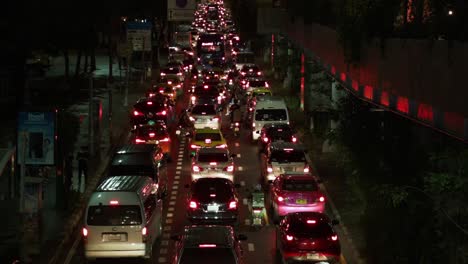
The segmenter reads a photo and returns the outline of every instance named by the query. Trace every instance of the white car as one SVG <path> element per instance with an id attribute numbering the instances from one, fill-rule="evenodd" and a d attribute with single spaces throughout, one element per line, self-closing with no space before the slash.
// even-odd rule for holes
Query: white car
<path id="1" fill-rule="evenodd" d="M 192 170 L 191 175 L 192 181 L 201 178 L 211 177 L 212 178 L 224 178 L 234 182 L 234 164 L 233 159 L 234 155 L 230 155 L 229 151 L 225 148 L 200 148 L 194 156 L 192 163 Z"/>

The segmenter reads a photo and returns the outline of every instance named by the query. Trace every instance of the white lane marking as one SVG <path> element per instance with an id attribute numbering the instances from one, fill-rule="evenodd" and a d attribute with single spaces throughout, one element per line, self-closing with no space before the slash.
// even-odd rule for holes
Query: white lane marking
<path id="1" fill-rule="evenodd" d="M 164 257 L 159 257 L 158 259 L 158 263 L 166 263 L 167 259 Z"/>
<path id="2" fill-rule="evenodd" d="M 166 231 L 170 231 L 172 227 L 170 226 L 165 226 L 163 230 Z"/>
<path id="3" fill-rule="evenodd" d="M 174 180 L 173 185 L 178 185 L 179 183 L 179 181 L 178 180 Z"/>
<path id="4" fill-rule="evenodd" d="M 240 143 L 239 142 L 235 142 L 235 146 L 238 147 L 240 146 Z"/>
<path id="5" fill-rule="evenodd" d="M 162 238 L 165 239 L 169 239 L 171 235 L 170 233 L 163 233 Z"/>
<path id="6" fill-rule="evenodd" d="M 179 177 L 178 175 L 174 177 L 175 180 L 179 180 L 180 179 L 180 175 Z"/>
<path id="7" fill-rule="evenodd" d="M 161 248 L 159 252 L 160 255 L 164 255 L 167 254 L 168 251 L 167 248 Z"/>
<path id="8" fill-rule="evenodd" d="M 245 186 L 245 181 L 241 181 L 240 184 L 241 186 Z"/>
<path id="9" fill-rule="evenodd" d="M 173 223 L 173 219 L 171 218 L 168 219 L 167 218 L 165 223 L 168 224 L 172 224 Z"/>
<path id="10" fill-rule="evenodd" d="M 243 171 L 243 167 L 241 166 L 239 166 L 238 169 L 239 171 Z"/>
<path id="11" fill-rule="evenodd" d="M 179 170 L 177 170 L 175 174 L 177 174 L 175 175 L 181 174 L 181 171 Z M 175 176 L 177 177 L 179 176 Z"/>
<path id="12" fill-rule="evenodd" d="M 69 252 L 68 253 L 64 263 L 65 264 L 71 263 L 70 262 L 75 254 L 77 247 L 80 241 L 81 237 L 82 236 L 78 235 L 73 244 Z"/>
<path id="13" fill-rule="evenodd" d="M 172 195 L 170 199 L 173 200 L 177 200 L 177 196 L 176 195 Z"/>
<path id="14" fill-rule="evenodd" d="M 178 158 L 181 159 L 182 159 L 184 155 L 183 154 L 182 152 L 179 152 Z"/>
<path id="15" fill-rule="evenodd" d="M 245 219 L 245 224 L 246 226 L 250 226 L 250 219 Z"/>
<path id="16" fill-rule="evenodd" d="M 173 217 L 173 213 L 167 213 L 166 217 L 168 218 L 172 218 Z"/>
<path id="17" fill-rule="evenodd" d="M 176 169 L 177 170 L 181 170 L 183 168 L 181 166 L 177 166 Z"/>
<path id="18" fill-rule="evenodd" d="M 174 185 L 171 187 L 175 190 L 176 190 L 180 187 L 178 185 Z"/>
<path id="19" fill-rule="evenodd" d="M 177 190 L 173 190 L 171 193 L 171 195 L 177 195 L 178 190 L 177 192 Z M 173 187 L 175 187 L 174 185 Z"/>
<path id="20" fill-rule="evenodd" d="M 174 206 L 176 203 L 176 201 L 171 201 L 170 200 L 169 205 Z M 175 200 L 175 199 L 174 198 L 174 200 Z"/>
<path id="21" fill-rule="evenodd" d="M 255 250 L 254 245 L 253 243 L 248 243 L 248 250 L 251 252 Z"/>
<path id="22" fill-rule="evenodd" d="M 241 154 L 239 154 L 241 153 L 237 154 L 237 158 L 241 158 Z"/>
<path id="23" fill-rule="evenodd" d="M 177 161 L 177 166 L 181 166 L 182 164 L 182 162 L 180 160 L 178 163 Z"/>
<path id="24" fill-rule="evenodd" d="M 243 204 L 246 205 L 248 204 L 248 199 L 246 198 L 243 199 Z"/>
<path id="25" fill-rule="evenodd" d="M 172 211 L 170 212 L 174 211 L 174 207 L 170 207 L 169 209 L 168 207 L 168 211 Z"/>
<path id="26" fill-rule="evenodd" d="M 161 241 L 161 243 L 162 246 L 166 246 L 170 243 L 169 242 L 168 240 L 165 240 Z"/>

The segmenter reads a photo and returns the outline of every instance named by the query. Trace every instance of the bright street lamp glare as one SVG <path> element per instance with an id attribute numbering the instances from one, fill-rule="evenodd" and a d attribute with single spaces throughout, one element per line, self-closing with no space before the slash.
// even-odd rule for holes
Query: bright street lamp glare
<path id="1" fill-rule="evenodd" d="M 449 10 L 448 13 L 448 15 L 451 15 L 449 16 L 453 15 L 454 11 L 453 13 L 453 10 Z"/>

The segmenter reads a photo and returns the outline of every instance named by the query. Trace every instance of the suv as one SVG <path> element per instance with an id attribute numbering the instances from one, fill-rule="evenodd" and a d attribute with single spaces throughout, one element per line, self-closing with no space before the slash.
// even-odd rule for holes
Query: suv
<path id="1" fill-rule="evenodd" d="M 175 122 L 175 112 L 171 102 L 170 102 L 166 96 L 153 96 L 155 97 L 144 98 L 140 98 L 133 106 L 133 110 L 131 116 L 131 122 L 134 128 L 139 125 L 148 123 L 150 121 L 156 121 L 161 120 L 165 122 L 169 126 Z"/>
<path id="2" fill-rule="evenodd" d="M 226 264 L 244 264 L 243 253 L 240 241 L 248 238 L 243 235 L 235 235 L 235 232 L 233 228 L 229 226 L 209 225 L 198 225 L 196 226 L 185 226 L 183 235 L 173 236 L 171 238 L 177 241 L 176 246 L 176 253 L 172 261 L 172 264 L 204 263 L 209 264 L 221 263 Z"/>
<path id="3" fill-rule="evenodd" d="M 155 144 L 159 146 L 162 150 L 166 158 L 170 159 L 171 147 L 171 141 L 166 125 L 162 121 L 158 122 L 154 122 L 154 124 L 141 125 L 135 128 L 132 138 L 132 141 L 136 144 Z"/>
<path id="4" fill-rule="evenodd" d="M 288 172 L 296 172 L 309 173 L 310 169 L 309 165 L 307 161 L 304 147 L 300 144 L 289 143 L 283 142 L 272 142 L 266 149 L 265 153 L 261 154 L 261 174 L 266 183 L 271 183 L 275 178 L 281 174 Z"/>
<path id="5" fill-rule="evenodd" d="M 159 146 L 151 144 L 140 144 L 136 145 L 130 144 L 122 147 L 114 154 L 109 170 L 109 176 L 119 176 L 132 175 L 136 177 L 141 176 L 146 176 L 151 178 L 160 186 L 158 195 L 163 196 L 167 193 L 167 180 L 166 159 L 162 150 Z"/>
<path id="6" fill-rule="evenodd" d="M 234 179 L 234 168 L 233 159 L 234 155 L 230 155 L 228 150 L 225 148 L 202 148 L 197 151 L 193 158 L 192 167 L 192 180 L 208 177 L 215 177 L 224 178 L 233 181 Z"/>
<path id="7" fill-rule="evenodd" d="M 268 143 L 279 141 L 289 142 L 296 143 L 297 139 L 294 135 L 293 129 L 291 128 L 289 124 L 280 124 L 268 123 L 263 126 L 260 132 L 259 148 L 260 152 L 263 152 Z"/>
<path id="8" fill-rule="evenodd" d="M 278 225 L 276 235 L 276 248 L 281 258 L 282 263 L 290 263 L 290 261 L 305 261 L 313 263 L 325 262 L 328 263 L 339 263 L 341 252 L 340 242 L 337 235 L 332 226 L 338 224 L 337 220 L 331 221 L 324 213 L 310 212 L 288 214 Z"/>

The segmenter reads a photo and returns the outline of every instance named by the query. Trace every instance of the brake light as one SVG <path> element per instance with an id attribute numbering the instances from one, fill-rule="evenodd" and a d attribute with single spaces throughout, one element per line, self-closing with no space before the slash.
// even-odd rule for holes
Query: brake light
<path id="1" fill-rule="evenodd" d="M 182 76 L 182 73 L 178 72 L 180 73 L 177 73 L 178 76 Z"/>
<path id="2" fill-rule="evenodd" d="M 219 121 L 219 117 L 215 117 L 211 120 L 216 122 Z"/>
<path id="3" fill-rule="evenodd" d="M 291 148 L 284 148 L 283 150 L 288 152 L 289 151 L 293 151 L 293 149 Z"/>
<path id="4" fill-rule="evenodd" d="M 307 222 L 306 220 L 307 224 L 316 224 L 316 220 L 307 220 Z"/>
<path id="5" fill-rule="evenodd" d="M 191 202 L 190 200 L 189 207 L 192 209 L 197 209 L 198 206 L 196 202 L 192 200 Z"/>
<path id="6" fill-rule="evenodd" d="M 193 144 L 191 144 L 191 148 L 194 149 L 200 148 L 200 146 Z"/>
<path id="7" fill-rule="evenodd" d="M 245 76 L 247 74 L 245 72 L 241 72 L 241 75 Z M 244 80 L 243 83 L 245 82 Z"/>
<path id="8" fill-rule="evenodd" d="M 115 200 L 111 200 L 110 203 L 112 205 L 118 205 L 119 203 L 119 201 Z"/>
<path id="9" fill-rule="evenodd" d="M 199 248 L 216 248 L 216 245 L 214 244 L 201 244 L 200 243 Z"/>
<path id="10" fill-rule="evenodd" d="M 273 172 L 273 168 L 272 167 L 268 167 L 267 170 L 267 172 L 272 173 Z"/>
<path id="11" fill-rule="evenodd" d="M 205 139 L 205 143 L 208 144 L 212 143 L 211 142 L 211 139 Z"/>
<path id="12" fill-rule="evenodd" d="M 155 135 L 155 133 L 149 133 L 150 138 L 151 137 L 154 137 Z"/>
<path id="13" fill-rule="evenodd" d="M 266 81 L 265 83 L 265 87 L 267 87 L 268 89 L 269 85 Z"/>
<path id="14" fill-rule="evenodd" d="M 224 169 L 228 172 L 233 172 L 234 170 L 234 166 L 232 165 L 230 165 Z"/>
<path id="15" fill-rule="evenodd" d="M 172 84 L 172 81 L 169 81 L 167 82 L 169 86 L 170 85 Z"/>
<path id="16" fill-rule="evenodd" d="M 262 212 L 262 210 L 260 209 L 253 209 L 253 213 L 258 214 Z"/>
<path id="17" fill-rule="evenodd" d="M 194 172 L 199 172 L 203 170 L 203 169 L 196 165 L 195 164 L 192 168 Z"/>
<path id="18" fill-rule="evenodd" d="M 150 101 L 149 102 L 148 100 L 147 105 L 152 105 L 154 103 Z"/>
<path id="19" fill-rule="evenodd" d="M 135 110 L 134 113 L 133 111 L 134 116 L 138 116 L 143 115 L 143 114 Z"/>
<path id="20" fill-rule="evenodd" d="M 266 144 L 267 143 L 269 139 L 266 137 L 264 137 L 263 140 Z"/>
<path id="21" fill-rule="evenodd" d="M 82 229 L 82 234 L 84 238 L 85 236 L 85 239 L 88 235 L 88 229 L 84 227 Z"/>
<path id="22" fill-rule="evenodd" d="M 290 235 L 286 235 L 287 242 L 288 241 L 292 241 L 294 238 L 294 236 Z"/>
<path id="23" fill-rule="evenodd" d="M 166 74 L 163 72 L 160 73 L 161 76 L 165 76 Z"/>
<path id="24" fill-rule="evenodd" d="M 255 128 L 256 124 L 254 123 L 252 123 L 252 127 Z"/>
<path id="25" fill-rule="evenodd" d="M 171 138 L 168 137 L 164 138 L 158 141 L 161 142 L 168 142 L 171 140 L 169 139 Z"/>
<path id="26" fill-rule="evenodd" d="M 325 197 L 324 196 L 320 196 L 319 199 L 320 202 L 325 202 Z"/>
<path id="27" fill-rule="evenodd" d="M 161 112 L 157 113 L 157 115 L 165 115 L 168 113 L 164 110 Z"/>
<path id="28" fill-rule="evenodd" d="M 135 141 L 137 143 L 145 143 L 146 141 L 142 139 L 136 138 Z"/>
<path id="29" fill-rule="evenodd" d="M 155 94 L 153 93 L 149 93 L 149 96 L 150 98 L 155 96 Z"/>
<path id="30" fill-rule="evenodd" d="M 189 119 L 191 121 L 195 121 L 196 119 L 190 116 Z"/>
<path id="31" fill-rule="evenodd" d="M 213 166 L 216 166 L 218 164 L 215 162 L 210 162 L 209 164 Z"/>
<path id="32" fill-rule="evenodd" d="M 293 136 L 292 137 L 292 142 L 295 143 L 297 142 L 297 138 Z"/>
<path id="33" fill-rule="evenodd" d="M 203 85 L 205 86 L 202 88 L 207 89 L 210 87 L 208 85 Z"/>
<path id="34" fill-rule="evenodd" d="M 216 148 L 225 148 L 228 146 L 225 144 L 221 144 L 223 145 L 216 146 Z"/>
<path id="35" fill-rule="evenodd" d="M 194 97 L 193 95 L 191 98 L 192 101 L 195 101 L 196 99 L 195 95 Z"/>
<path id="36" fill-rule="evenodd" d="M 282 196 L 278 196 L 277 199 L 279 202 L 283 202 L 284 200 L 284 198 Z"/>
<path id="37" fill-rule="evenodd" d="M 231 201 L 229 204 L 229 209 L 236 209 L 237 207 L 237 202 L 235 201 Z"/>
<path id="38" fill-rule="evenodd" d="M 257 72 L 258 76 L 259 75 L 263 74 L 261 72 Z"/>
<path id="39" fill-rule="evenodd" d="M 307 166 L 306 166 L 303 171 L 305 172 L 303 173 L 308 173 L 310 170 L 311 169 Z"/>
<path id="40" fill-rule="evenodd" d="M 141 231 L 142 235 L 145 236 L 147 235 L 147 227 L 144 227 Z"/>
<path id="41" fill-rule="evenodd" d="M 336 235 L 332 235 L 331 238 L 331 240 L 336 241 L 338 240 L 338 236 Z"/>

